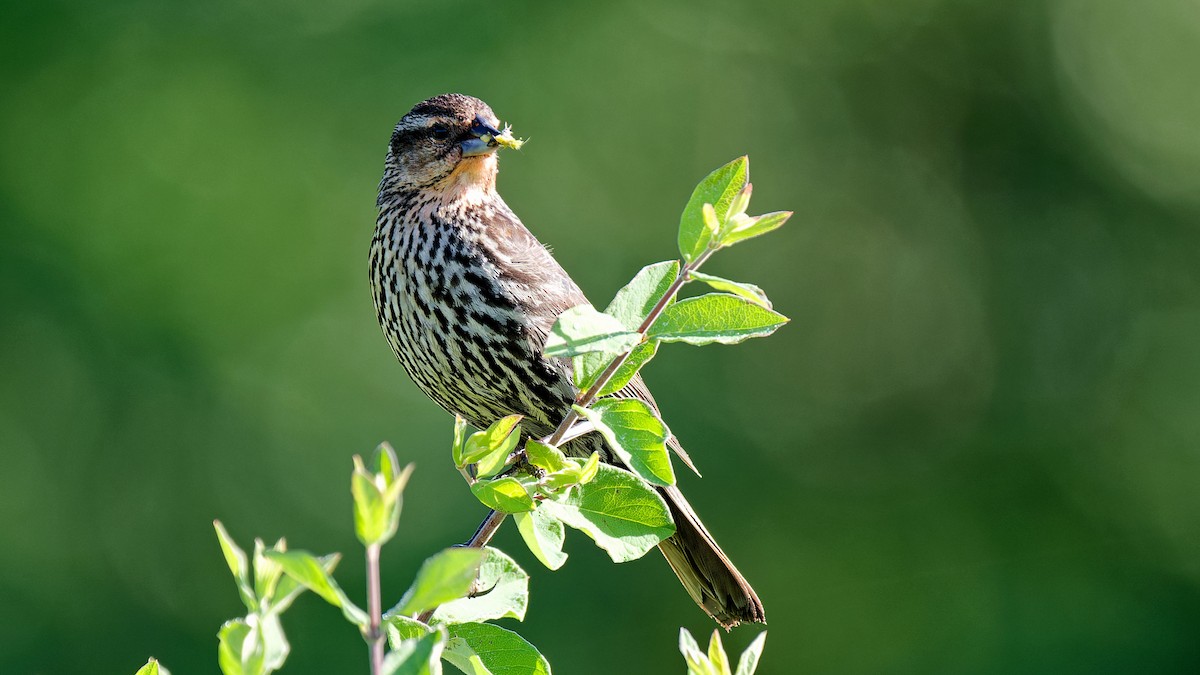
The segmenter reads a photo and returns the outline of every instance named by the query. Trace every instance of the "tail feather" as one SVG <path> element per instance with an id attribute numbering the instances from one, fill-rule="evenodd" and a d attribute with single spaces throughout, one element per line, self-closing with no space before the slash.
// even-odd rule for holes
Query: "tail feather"
<path id="1" fill-rule="evenodd" d="M 659 547 L 678 578 L 696 603 L 722 626 L 729 629 L 742 623 L 765 623 L 765 610 L 755 591 L 735 567 L 707 530 L 678 488 L 672 486 L 659 489 L 670 507 L 677 533 L 661 543 Z"/>
<path id="2" fill-rule="evenodd" d="M 679 489 L 673 485 L 658 488 L 668 505 L 676 528 L 675 535 L 660 543 L 659 547 L 672 569 L 694 601 L 719 624 L 728 629 L 743 623 L 765 623 L 765 610 L 756 593 L 715 541 Z M 605 461 L 629 468 L 621 459 L 611 452 L 597 433 L 573 441 L 566 453 L 575 456 L 585 456 L 598 450 Z M 636 375 L 616 396 L 641 399 L 657 411 L 657 404 L 641 377 Z M 685 464 L 699 475 L 694 463 L 672 435 L 666 442 Z"/>

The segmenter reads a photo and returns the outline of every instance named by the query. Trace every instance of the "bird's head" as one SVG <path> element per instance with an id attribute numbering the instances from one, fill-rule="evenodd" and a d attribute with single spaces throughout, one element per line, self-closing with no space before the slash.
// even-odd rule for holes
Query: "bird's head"
<path id="1" fill-rule="evenodd" d="M 495 151 L 501 147 L 518 148 L 524 142 L 513 137 L 508 127 L 501 128 L 499 120 L 487 104 L 473 97 L 453 93 L 440 95 L 417 104 L 397 124 L 391 138 L 386 162 L 385 187 L 406 191 L 425 189 L 444 191 L 492 189 L 497 169 Z"/>

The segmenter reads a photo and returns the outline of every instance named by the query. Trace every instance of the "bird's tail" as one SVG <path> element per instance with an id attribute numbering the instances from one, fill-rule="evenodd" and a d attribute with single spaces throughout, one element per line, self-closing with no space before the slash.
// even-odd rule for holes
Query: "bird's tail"
<path id="1" fill-rule="evenodd" d="M 670 486 L 659 488 L 670 508 L 676 527 L 676 534 L 661 543 L 659 547 L 673 570 L 695 602 L 727 630 L 741 623 L 765 623 L 765 610 L 755 591 L 735 567 L 713 538 L 677 487 Z"/>

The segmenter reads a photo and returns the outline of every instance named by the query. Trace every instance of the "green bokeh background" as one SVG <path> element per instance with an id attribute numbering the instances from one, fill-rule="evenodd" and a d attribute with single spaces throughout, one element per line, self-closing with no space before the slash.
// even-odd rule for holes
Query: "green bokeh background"
<path id="1" fill-rule="evenodd" d="M 131 673 L 153 654 L 179 674 L 217 672 L 215 630 L 241 610 L 210 523 L 220 517 L 240 541 L 287 536 L 293 547 L 346 553 L 338 578 L 361 598 L 363 562 L 350 525 L 349 458 L 386 439 L 417 464 L 397 542 L 384 551 L 385 600 L 396 600 L 423 557 L 470 534 L 482 513 L 447 460 L 451 420 L 412 386 L 386 347 L 372 312 L 365 271 L 375 192 L 390 127 L 415 101 L 449 90 L 479 95 L 531 143 L 502 157 L 501 193 L 598 304 L 644 264 L 672 256 L 677 217 L 693 185 L 713 167 L 748 152 L 756 190 L 752 211 L 796 210 L 785 229 L 717 256 L 708 271 L 761 284 L 793 322 L 774 337 L 734 347 L 667 346 L 646 372 L 667 419 L 707 476 L 682 480 L 698 509 L 763 597 L 772 624 L 760 673 L 1197 673 L 1200 662 L 1200 9 L 1187 0 L 1135 3 L 1081 0 L 529 3 L 175 2 L 31 2 L 5 8 L 0 41 L 0 673 Z M 702 635 L 711 627 L 656 556 L 616 568 L 577 533 L 561 572 L 542 570 L 507 527 L 498 540 L 533 573 L 531 612 L 519 631 L 544 650 L 559 673 L 682 673 L 675 643 L 680 624 Z M 365 647 L 334 609 L 306 597 L 284 618 L 294 649 L 286 673 L 366 672 Z M 739 628 L 727 640 L 739 651 L 757 632 Z"/>

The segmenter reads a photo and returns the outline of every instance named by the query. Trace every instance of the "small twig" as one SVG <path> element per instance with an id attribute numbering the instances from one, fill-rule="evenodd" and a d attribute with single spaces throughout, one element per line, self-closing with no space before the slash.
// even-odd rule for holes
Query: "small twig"
<path id="1" fill-rule="evenodd" d="M 489 514 L 479 526 L 476 532 L 464 546 L 468 548 L 481 548 L 487 545 L 494 534 L 506 517 L 506 513 L 492 510 Z"/>
<path id="2" fill-rule="evenodd" d="M 595 426 L 590 420 L 584 420 L 575 424 L 564 434 L 561 443 L 566 443 L 583 436 L 595 430 Z M 538 442 L 548 443 L 550 437 L 546 437 Z"/>
<path id="3" fill-rule="evenodd" d="M 365 637 L 369 647 L 371 671 L 372 675 L 380 675 L 383 671 L 383 667 L 385 640 L 381 627 L 382 618 L 380 576 L 380 544 L 376 543 L 366 546 L 367 583 L 369 626 Z"/>

